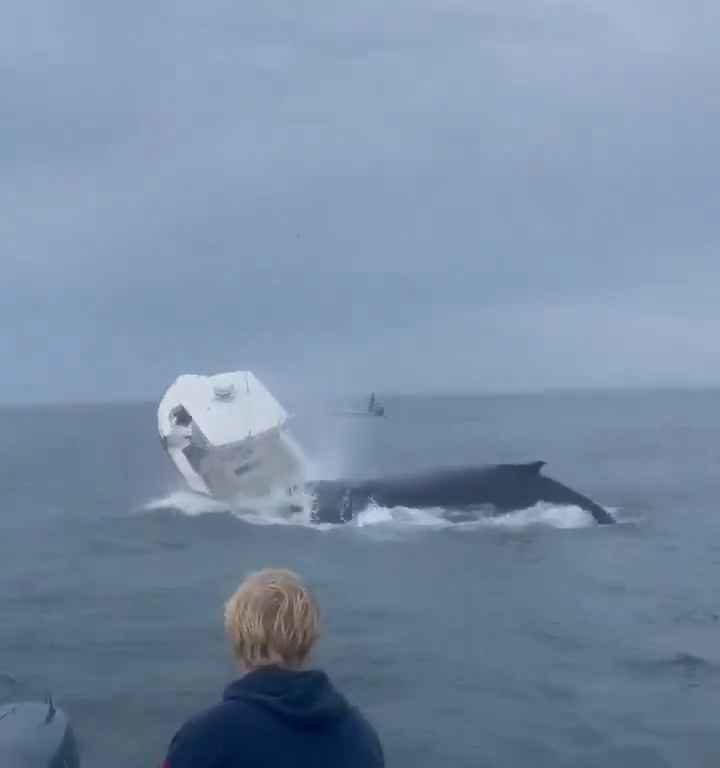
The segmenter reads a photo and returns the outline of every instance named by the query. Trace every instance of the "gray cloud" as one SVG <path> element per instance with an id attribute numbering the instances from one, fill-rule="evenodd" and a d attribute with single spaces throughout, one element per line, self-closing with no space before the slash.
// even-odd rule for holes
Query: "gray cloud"
<path id="1" fill-rule="evenodd" d="M 511 4 L 476 0 L 363 1 L 350 6 L 319 0 L 241 6 L 223 0 L 102 6 L 81 0 L 27 4 L 11 0 L 0 28 L 0 208 L 1 266 L 0 354 L 11 363 L 0 388 L 0 400 L 152 397 L 180 371 L 253 366 L 281 384 L 319 388 L 467 389 L 651 383 L 718 383 L 713 292 L 719 278 L 717 217 L 720 99 L 716 86 L 718 11 L 711 3 L 525 0 Z M 603 350 L 603 366 L 594 363 L 593 350 Z"/>

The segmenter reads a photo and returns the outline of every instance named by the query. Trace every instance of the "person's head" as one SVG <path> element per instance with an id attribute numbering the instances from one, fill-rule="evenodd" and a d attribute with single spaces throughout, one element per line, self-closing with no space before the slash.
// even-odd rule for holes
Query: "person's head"
<path id="1" fill-rule="evenodd" d="M 318 637 L 319 631 L 319 609 L 315 599 L 296 574 L 288 570 L 266 569 L 249 575 L 227 602 L 225 608 L 225 626 L 232 642 L 234 653 L 243 668 L 250 670 L 264 666 L 277 665 L 288 667 L 301 667 L 306 660 Z"/>

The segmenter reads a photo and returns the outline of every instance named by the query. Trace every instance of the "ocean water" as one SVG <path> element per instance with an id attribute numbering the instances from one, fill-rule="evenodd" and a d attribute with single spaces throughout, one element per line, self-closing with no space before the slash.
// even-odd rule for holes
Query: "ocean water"
<path id="1" fill-rule="evenodd" d="M 635 392 L 496 397 L 387 399 L 387 419 L 348 418 L 329 405 L 296 402 L 296 432 L 314 458 L 318 475 L 381 473 L 440 464 L 546 460 L 546 472 L 616 511 L 621 525 L 599 528 L 579 509 L 539 507 L 471 525 L 447 526 L 434 511 L 369 508 L 355 525 L 320 529 L 279 519 L 269 509 L 235 512 L 184 491 L 158 442 L 153 404 L 0 408 L 0 699 L 21 698 L 50 690 L 75 722 L 85 765 L 112 768 L 158 765 L 174 729 L 195 710 L 216 700 L 234 671 L 222 629 L 222 603 L 247 571 L 266 565 L 298 569 L 316 589 L 324 613 L 324 632 L 316 659 L 374 722 L 384 742 L 388 764 L 400 768 L 514 766 L 715 766 L 720 764 L 720 498 L 720 392 Z"/>

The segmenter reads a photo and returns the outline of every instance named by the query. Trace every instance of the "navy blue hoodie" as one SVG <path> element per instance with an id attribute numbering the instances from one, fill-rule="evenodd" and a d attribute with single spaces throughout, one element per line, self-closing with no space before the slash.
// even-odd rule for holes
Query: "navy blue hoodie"
<path id="1" fill-rule="evenodd" d="M 228 686 L 220 703 L 192 718 L 180 729 L 171 742 L 164 768 L 331 768 L 383 768 L 384 758 L 379 739 L 370 724 L 340 695 L 323 671 L 295 671 L 272 667 L 253 671 Z"/>

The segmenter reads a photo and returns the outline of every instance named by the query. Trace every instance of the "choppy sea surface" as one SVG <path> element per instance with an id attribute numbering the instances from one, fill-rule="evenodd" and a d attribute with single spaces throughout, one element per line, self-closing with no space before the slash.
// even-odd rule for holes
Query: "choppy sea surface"
<path id="1" fill-rule="evenodd" d="M 234 671 L 222 629 L 222 603 L 247 571 L 264 566 L 294 567 L 315 587 L 324 613 L 324 633 L 316 660 L 363 709 L 382 735 L 389 765 L 403 768 L 486 766 L 675 766 L 720 765 L 720 393 L 670 391 L 491 397 L 411 397 L 386 399 L 387 419 L 349 417 L 336 405 L 294 402 L 296 434 L 314 459 L 316 473 L 329 477 L 384 473 L 443 464 L 546 460 L 548 473 L 615 511 L 622 524 L 601 528 L 579 509 L 542 506 L 467 525 L 448 525 L 437 511 L 370 508 L 348 526 L 316 528 L 299 519 L 290 524 L 269 509 L 233 510 L 185 491 L 158 442 L 154 404 L 0 408 L 0 700 L 41 696 L 49 689 L 76 725 L 85 766 L 121 767 L 159 765 L 174 729 L 195 710 L 216 700 Z"/>

